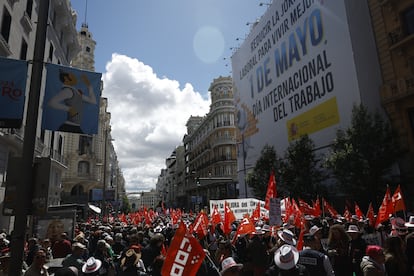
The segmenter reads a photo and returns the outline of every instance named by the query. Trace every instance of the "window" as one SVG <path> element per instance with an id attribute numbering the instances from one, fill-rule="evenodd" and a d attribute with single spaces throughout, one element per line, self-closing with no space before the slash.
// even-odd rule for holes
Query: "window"
<path id="1" fill-rule="evenodd" d="M 58 145 L 58 152 L 61 156 L 63 153 L 63 138 L 60 134 L 59 136 Z"/>
<path id="2" fill-rule="evenodd" d="M 78 174 L 81 175 L 89 174 L 89 162 L 85 161 L 80 161 L 78 164 Z"/>
<path id="3" fill-rule="evenodd" d="M 49 49 L 49 53 L 48 58 L 50 62 L 53 62 L 53 58 L 54 48 L 52 43 L 50 43 Z"/>
<path id="4" fill-rule="evenodd" d="M 25 40 L 23 38 L 22 40 L 20 54 L 20 59 L 23 60 L 27 60 L 27 52 L 28 46 Z"/>
<path id="5" fill-rule="evenodd" d="M 86 48 L 86 52 L 90 52 L 91 50 L 91 48 L 87 46 Z"/>
<path id="6" fill-rule="evenodd" d="M 412 6 L 406 10 L 403 14 L 403 19 L 405 30 L 407 35 L 414 34 L 414 6 Z"/>
<path id="7" fill-rule="evenodd" d="M 92 137 L 90 136 L 82 135 L 80 136 L 79 137 L 79 155 L 88 154 L 92 153 L 91 147 L 92 145 Z"/>
<path id="8" fill-rule="evenodd" d="M 6 42 L 10 41 L 9 40 L 11 23 L 11 16 L 7 9 L 5 8 L 4 7 L 3 14 L 3 15 L 1 27 L 1 33 Z"/>
<path id="9" fill-rule="evenodd" d="M 26 13 L 29 18 L 33 17 L 32 16 L 32 10 L 33 4 L 33 0 L 27 0 L 26 9 Z"/>

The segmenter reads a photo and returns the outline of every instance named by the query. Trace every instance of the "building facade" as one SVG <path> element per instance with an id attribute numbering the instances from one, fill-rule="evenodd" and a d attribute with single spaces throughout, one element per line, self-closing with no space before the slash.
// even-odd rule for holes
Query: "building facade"
<path id="1" fill-rule="evenodd" d="M 85 204 L 89 202 L 101 207 L 105 207 L 105 210 L 114 211 L 118 210 L 121 204 L 120 196 L 125 195 L 125 183 L 118 162 L 116 153 L 112 142 L 111 129 L 111 115 L 108 111 L 108 99 L 101 96 L 100 103 L 98 129 L 98 133 L 94 135 L 87 135 L 71 133 L 65 133 L 66 141 L 64 148 L 65 156 L 68 161 L 68 170 L 64 173 L 62 181 L 62 203 L 78 203 Z M 95 65 L 94 53 L 96 44 L 90 31 L 87 24 L 83 22 L 80 32 L 76 35 L 80 45 L 80 51 L 74 58 L 71 64 L 74 67 L 90 71 L 95 71 L 94 63 Z M 100 90 L 103 91 L 103 83 Z"/>
<path id="2" fill-rule="evenodd" d="M 212 81 L 209 89 L 211 98 L 211 104 L 209 113 L 204 117 L 190 117 L 187 123 L 187 133 L 183 139 L 184 148 L 185 176 L 184 188 L 186 195 L 186 199 L 185 203 L 188 208 L 196 211 L 207 206 L 210 199 L 238 198 L 237 175 L 237 151 L 235 117 L 235 109 L 231 77 L 220 77 Z"/>
<path id="3" fill-rule="evenodd" d="M 0 39 L 0 56 L 10 58 L 30 61 L 33 57 L 34 51 L 36 29 L 38 17 L 39 1 L 29 0 L 19 1 L 11 0 L 0 0 L 0 28 L 1 32 Z M 65 65 L 69 66 L 72 59 L 78 52 L 80 48 L 77 38 L 76 23 L 77 16 L 72 8 L 69 0 L 51 1 L 49 9 L 49 21 L 45 44 L 44 62 Z M 63 133 L 42 130 L 38 127 L 36 131 L 35 151 L 34 155 L 38 161 L 43 158 L 50 158 L 50 168 L 48 182 L 48 205 L 60 204 L 61 180 L 62 174 L 67 168 L 67 162 L 64 158 L 63 145 L 66 141 Z M 24 111 L 23 124 L 20 129 L 0 129 L 0 177 L 1 189 L 0 198 L 3 208 L 4 200 L 5 184 L 8 172 L 12 170 L 12 159 L 22 157 L 23 141 L 26 115 Z M 1 226 L 6 229 L 10 229 L 10 217 L 2 217 L 0 221 Z M 31 75 L 29 69 L 26 88 L 26 99 L 28 99 Z M 42 113 L 42 101 L 40 101 L 39 109 L 38 126 L 40 125 Z M 44 89 L 41 89 L 41 100 L 44 94 Z M 25 111 L 27 110 L 28 101 L 26 100 Z"/>
<path id="4" fill-rule="evenodd" d="M 413 168 L 414 158 L 414 4 L 412 0 L 368 0 L 371 13 L 372 25 L 374 30 L 383 83 L 380 89 L 382 104 L 385 109 L 393 127 L 398 136 L 403 156 L 399 164 L 401 176 L 398 180 L 404 193 L 406 198 L 412 198 L 414 195 L 414 172 Z M 407 204 L 409 204 L 412 210 L 414 206 L 412 202 L 407 200 Z"/>

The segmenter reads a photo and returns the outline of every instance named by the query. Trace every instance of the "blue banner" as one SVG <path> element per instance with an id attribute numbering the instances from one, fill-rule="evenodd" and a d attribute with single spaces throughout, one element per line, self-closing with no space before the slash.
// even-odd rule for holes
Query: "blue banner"
<path id="1" fill-rule="evenodd" d="M 98 132 L 99 110 L 101 79 L 101 73 L 80 70 L 75 68 L 52 64 L 46 64 L 47 73 L 45 93 L 43 108 L 42 129 L 67 132 L 89 134 L 95 134 Z"/>
<path id="2" fill-rule="evenodd" d="M 25 94 L 27 78 L 27 69 L 28 71 L 27 61 L 23 60 L 18 60 L 3 58 L 1 56 L 0 61 L 0 128 L 20 128 L 22 124 L 25 100 Z"/>

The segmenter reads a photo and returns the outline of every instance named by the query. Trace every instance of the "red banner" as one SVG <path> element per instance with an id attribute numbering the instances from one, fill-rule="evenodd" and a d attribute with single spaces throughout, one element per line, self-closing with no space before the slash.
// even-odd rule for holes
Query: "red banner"
<path id="1" fill-rule="evenodd" d="M 161 272 L 162 276 L 171 276 L 169 275 L 179 276 L 183 275 L 187 276 L 194 276 L 197 272 L 205 257 L 205 253 L 202 247 L 196 238 L 191 235 L 187 230 L 183 222 L 181 222 L 179 227 L 176 232 L 168 250 L 166 258 Z"/>

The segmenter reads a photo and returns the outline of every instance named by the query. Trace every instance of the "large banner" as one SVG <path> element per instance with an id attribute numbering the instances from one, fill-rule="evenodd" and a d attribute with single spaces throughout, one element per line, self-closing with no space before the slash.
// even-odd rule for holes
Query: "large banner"
<path id="1" fill-rule="evenodd" d="M 97 134 L 98 130 L 99 108 L 101 81 L 101 73 L 91 72 L 53 64 L 46 64 L 47 74 L 43 111 L 42 129 L 87 134 Z"/>
<path id="2" fill-rule="evenodd" d="M 268 211 L 264 207 L 265 202 L 263 200 L 259 200 L 254 198 L 243 198 L 239 199 L 235 199 L 217 200 L 210 200 L 209 205 L 210 203 L 210 211 L 213 212 L 215 205 L 223 218 L 224 212 L 225 202 L 227 202 L 230 208 L 233 212 L 236 218 L 237 219 L 241 220 L 245 214 L 249 214 L 250 217 L 257 206 L 257 202 L 261 202 L 260 203 L 261 214 L 268 216 Z"/>
<path id="3" fill-rule="evenodd" d="M 27 72 L 28 68 L 27 61 L 23 60 L 17 60 L 0 57 L 0 91 L 1 89 L 0 98 L 0 128 L 20 128 L 22 124 L 25 101 L 25 94 L 27 79 Z"/>
<path id="4" fill-rule="evenodd" d="M 267 144 L 275 147 L 278 154 L 283 154 L 290 142 L 307 133 L 315 143 L 316 148 L 322 148 L 329 145 L 335 137 L 337 129 L 349 126 L 352 105 L 361 103 L 360 86 L 363 81 L 366 86 L 371 80 L 373 89 L 377 89 L 376 79 L 358 79 L 353 46 L 356 42 L 352 39 L 348 19 L 347 8 L 365 12 L 365 1 L 354 1 L 347 6 L 344 0 L 333 1 L 311 0 L 295 1 L 274 1 L 257 23 L 253 27 L 241 46 L 232 56 L 232 65 L 235 101 L 237 113 L 237 126 L 240 131 L 240 144 L 238 160 L 239 168 L 239 183 L 243 187 L 244 181 L 242 164 L 255 164 L 263 147 Z M 369 65 L 372 61 L 367 56 L 376 51 L 374 46 L 372 50 L 366 51 L 364 56 L 359 56 L 357 61 Z M 367 28 L 352 29 L 353 33 L 358 32 L 362 39 L 367 39 L 367 45 L 371 46 L 370 36 L 362 34 Z M 379 102 L 377 94 L 375 99 L 364 97 L 367 102 Z"/>

